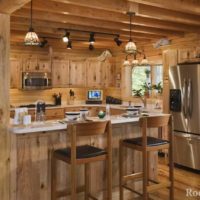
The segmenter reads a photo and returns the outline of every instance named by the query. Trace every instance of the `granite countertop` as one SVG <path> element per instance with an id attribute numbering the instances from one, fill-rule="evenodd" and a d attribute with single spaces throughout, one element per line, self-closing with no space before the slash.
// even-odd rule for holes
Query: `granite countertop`
<path id="1" fill-rule="evenodd" d="M 66 119 L 62 120 L 52 120 L 46 121 L 42 123 L 37 123 L 35 122 L 30 125 L 26 126 L 22 125 L 10 125 L 10 132 L 16 134 L 24 134 L 40 132 L 44 132 L 62 130 L 67 129 L 67 123 Z M 110 119 L 111 119 L 111 123 L 112 125 L 116 124 L 133 123 L 137 123 L 139 120 L 139 116 L 137 117 L 131 117 L 129 118 L 121 116 L 111 116 Z M 158 116 L 163 115 L 162 113 L 148 113 L 149 116 Z M 97 117 L 90 117 L 89 120 L 96 121 L 101 120 Z M 104 120 L 107 118 L 103 119 Z"/>

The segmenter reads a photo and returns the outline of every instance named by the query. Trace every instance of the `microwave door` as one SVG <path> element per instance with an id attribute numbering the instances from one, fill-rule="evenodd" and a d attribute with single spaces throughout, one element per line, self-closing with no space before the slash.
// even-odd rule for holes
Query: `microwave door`
<path id="1" fill-rule="evenodd" d="M 187 68 L 183 66 L 172 66 L 174 67 L 170 67 L 169 73 L 170 83 L 170 109 L 174 119 L 174 130 L 183 132 L 187 132 L 188 128 L 187 109 L 187 88 L 188 72 Z M 171 104 L 173 104 L 175 98 L 176 102 L 180 108 L 181 109 L 175 110 L 177 109 L 171 109 Z"/>
<path id="2" fill-rule="evenodd" d="M 200 94 L 200 65 L 198 65 L 194 64 L 187 67 L 190 69 L 188 83 L 188 103 L 187 107 L 188 111 L 188 132 L 196 134 L 200 134 Z"/>

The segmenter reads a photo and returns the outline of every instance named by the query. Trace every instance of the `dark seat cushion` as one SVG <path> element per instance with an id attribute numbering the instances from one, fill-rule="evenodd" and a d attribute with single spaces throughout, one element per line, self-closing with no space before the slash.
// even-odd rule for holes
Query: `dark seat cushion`
<path id="1" fill-rule="evenodd" d="M 157 146 L 166 144 L 170 143 L 166 140 L 163 140 L 158 138 L 150 137 L 148 135 L 147 140 L 147 146 Z M 141 146 L 142 146 L 142 137 L 137 137 L 139 138 L 135 138 L 127 139 L 123 140 L 123 142 L 136 145 Z"/>
<path id="2" fill-rule="evenodd" d="M 94 157 L 106 154 L 106 151 L 102 149 L 92 146 L 88 145 L 85 145 L 81 146 L 77 146 L 76 153 L 76 157 L 77 159 L 88 158 Z M 71 148 L 67 148 L 63 149 L 59 149 L 54 152 L 57 154 L 59 154 L 63 156 L 68 157 L 70 158 L 71 156 Z"/>

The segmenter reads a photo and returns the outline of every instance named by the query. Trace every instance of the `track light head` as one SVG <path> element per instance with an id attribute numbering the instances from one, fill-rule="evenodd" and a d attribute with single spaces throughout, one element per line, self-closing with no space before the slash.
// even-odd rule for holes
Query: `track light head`
<path id="1" fill-rule="evenodd" d="M 90 51 L 94 50 L 94 45 L 90 43 L 89 46 L 89 50 L 92 50 Z"/>
<path id="2" fill-rule="evenodd" d="M 118 47 L 119 46 L 123 43 L 122 42 L 119 38 L 121 36 L 117 35 L 114 39 L 114 40 Z"/>
<path id="3" fill-rule="evenodd" d="M 90 44 L 94 44 L 95 42 L 94 34 L 95 36 L 94 32 L 91 32 L 90 35 L 89 42 Z"/>
<path id="4" fill-rule="evenodd" d="M 45 45 L 49 42 L 44 38 L 43 37 L 43 41 L 41 41 L 39 45 L 41 48 L 45 47 Z"/>
<path id="5" fill-rule="evenodd" d="M 62 39 L 63 39 L 63 42 L 67 43 L 69 41 L 69 37 L 70 33 L 66 31 L 65 34 Z"/>
<path id="6" fill-rule="evenodd" d="M 67 44 L 67 49 L 72 49 L 72 43 L 70 39 Z"/>

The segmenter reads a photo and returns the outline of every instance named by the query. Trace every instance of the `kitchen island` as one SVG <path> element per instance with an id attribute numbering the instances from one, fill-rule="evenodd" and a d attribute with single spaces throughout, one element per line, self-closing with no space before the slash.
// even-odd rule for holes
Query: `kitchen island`
<path id="1" fill-rule="evenodd" d="M 67 132 L 67 124 L 56 121 L 48 121 L 43 124 L 35 124 L 25 127 L 11 127 L 10 131 L 12 136 L 11 145 L 12 149 L 11 154 L 11 200 L 49 200 L 51 196 L 51 191 L 50 182 L 51 178 L 50 174 L 51 170 L 51 154 L 52 150 L 62 148 L 69 146 L 70 142 Z M 112 146 L 113 148 L 113 199 L 118 199 L 119 167 L 118 168 L 119 162 L 118 160 L 119 156 L 119 140 L 124 138 L 137 137 L 139 134 L 140 130 L 138 126 L 138 122 L 139 118 L 126 118 L 119 116 L 111 116 L 113 140 Z M 92 183 L 91 189 L 98 199 L 103 199 L 103 197 L 105 186 L 105 162 L 98 162 L 91 165 L 91 175 Z M 141 157 L 140 153 L 131 151 L 129 151 L 125 154 L 126 166 L 127 172 L 139 171 L 141 168 Z M 70 186 L 69 166 L 65 163 L 60 162 L 58 170 L 58 188 L 67 192 L 66 188 Z M 104 138 L 100 137 L 91 137 L 93 138 L 86 137 L 83 141 L 83 139 L 77 141 L 78 145 L 88 144 L 100 147 L 104 147 Z M 84 186 L 84 178 L 83 174 L 84 170 L 83 166 L 77 166 L 78 187 Z M 155 177 L 157 173 L 156 165 L 157 161 L 157 153 L 152 154 L 151 170 L 151 176 Z M 157 135 L 157 131 L 153 128 L 150 134 Z M 132 193 L 127 192 L 126 195 L 131 197 Z M 83 199 L 83 193 L 80 193 L 80 199 Z M 135 186 L 136 187 L 140 187 L 140 183 Z"/>

